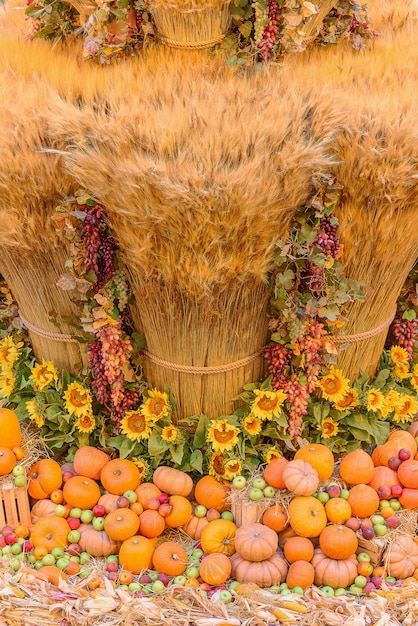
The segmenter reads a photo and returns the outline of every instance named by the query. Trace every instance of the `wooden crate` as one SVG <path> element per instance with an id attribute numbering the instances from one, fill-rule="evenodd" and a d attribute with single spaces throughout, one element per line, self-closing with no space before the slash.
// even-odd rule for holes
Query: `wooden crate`
<path id="1" fill-rule="evenodd" d="M 234 516 L 234 523 L 239 527 L 247 523 L 252 523 L 261 522 L 264 513 L 274 502 L 274 500 L 263 498 L 263 500 L 255 502 L 245 499 L 238 499 L 231 503 L 231 511 Z"/>
<path id="2" fill-rule="evenodd" d="M 356 552 L 358 554 L 362 552 L 366 553 L 370 556 L 372 565 L 376 566 L 382 564 L 383 554 L 385 550 L 387 544 L 387 540 L 385 541 L 379 537 L 369 540 L 367 540 L 360 536 L 358 536 L 358 548 Z"/>
<path id="3" fill-rule="evenodd" d="M 0 530 L 3 526 L 8 525 L 14 528 L 20 524 L 29 527 L 31 526 L 31 519 L 28 495 L 27 491 L 25 487 L 14 487 L 12 483 L 7 483 L 7 482 L 0 485 Z"/>

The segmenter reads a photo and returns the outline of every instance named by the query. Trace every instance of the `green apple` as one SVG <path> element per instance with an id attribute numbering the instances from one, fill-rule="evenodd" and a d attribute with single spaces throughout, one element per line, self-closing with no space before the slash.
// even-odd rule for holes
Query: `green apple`
<path id="1" fill-rule="evenodd" d="M 84 579 L 86 578 L 91 574 L 92 570 L 88 568 L 83 568 L 78 572 L 78 576 L 82 579 Z"/>
<path id="2" fill-rule="evenodd" d="M 278 585 L 274 585 L 268 588 L 268 589 L 271 593 L 276 594 L 280 593 L 280 586 Z"/>
<path id="3" fill-rule="evenodd" d="M 388 577 L 385 577 L 385 582 L 394 583 L 392 584 L 396 583 L 396 578 L 390 576 L 386 576 Z"/>
<path id="4" fill-rule="evenodd" d="M 223 519 L 233 521 L 234 521 L 234 516 L 232 512 L 230 511 L 223 511 L 220 516 L 222 520 Z"/>
<path id="5" fill-rule="evenodd" d="M 361 552 L 357 554 L 357 560 L 359 563 L 362 562 L 370 562 L 371 560 L 371 558 L 369 554 L 365 552 Z"/>
<path id="6" fill-rule="evenodd" d="M 281 596 L 282 595 L 287 595 L 291 593 L 290 589 L 289 588 L 285 588 L 280 591 Z"/>
<path id="7" fill-rule="evenodd" d="M 232 600 L 232 595 L 230 591 L 226 589 L 224 589 L 219 592 L 219 599 L 226 604 L 229 604 Z"/>
<path id="8" fill-rule="evenodd" d="M 296 586 L 290 591 L 295 594 L 304 595 L 304 591 L 300 586 Z"/>
<path id="9" fill-rule="evenodd" d="M 193 550 L 193 551 L 191 554 L 191 561 L 193 562 L 197 562 L 202 557 L 204 553 L 203 550 L 197 548 Z"/>
<path id="10" fill-rule="evenodd" d="M 134 592 L 135 592 L 141 589 L 141 584 L 137 582 L 133 581 L 135 582 L 130 583 L 128 586 L 129 591 Z"/>
<path id="11" fill-rule="evenodd" d="M 92 522 L 92 524 L 93 528 L 97 531 L 101 531 L 104 529 L 105 519 L 104 517 L 93 517 Z"/>
<path id="12" fill-rule="evenodd" d="M 11 560 L 10 559 L 9 566 L 13 571 L 18 571 L 20 568 L 21 564 L 21 560 L 17 558 L 15 558 Z"/>
<path id="13" fill-rule="evenodd" d="M 25 468 L 21 465 L 18 464 L 14 466 L 12 470 L 12 475 L 15 477 L 25 475 Z"/>
<path id="14" fill-rule="evenodd" d="M 235 476 L 232 482 L 232 486 L 236 489 L 241 490 L 246 486 L 247 482 L 246 478 L 241 475 L 237 475 L 239 476 Z"/>
<path id="15" fill-rule="evenodd" d="M 367 579 L 365 576 L 359 575 L 355 578 L 354 583 L 354 585 L 362 589 L 367 583 Z"/>
<path id="16" fill-rule="evenodd" d="M 341 489 L 340 495 L 339 497 L 344 499 L 348 499 L 349 497 L 349 490 L 347 489 Z"/>
<path id="17" fill-rule="evenodd" d="M 263 490 L 263 495 L 267 498 L 274 498 L 276 494 L 276 490 L 272 487 L 268 485 Z"/>
<path id="18" fill-rule="evenodd" d="M 25 475 L 19 475 L 15 477 L 13 482 L 16 487 L 24 487 L 26 484 L 26 479 Z"/>
<path id="19" fill-rule="evenodd" d="M 106 557 L 106 562 L 114 561 L 118 563 L 119 561 L 118 555 L 108 555 L 110 556 Z M 83 552 L 82 554 L 84 554 Z M 89 556 L 90 558 L 90 555 Z"/>
<path id="20" fill-rule="evenodd" d="M 200 568 L 197 566 L 199 565 L 192 565 L 188 567 L 185 572 L 187 578 L 198 578 L 200 573 Z"/>
<path id="21" fill-rule="evenodd" d="M 207 508 L 203 505 L 198 505 L 195 507 L 194 514 L 196 517 L 201 518 L 205 517 L 207 512 Z"/>
<path id="22" fill-rule="evenodd" d="M 149 570 L 148 573 L 148 575 L 153 583 L 154 582 L 157 580 L 159 573 L 159 572 L 153 570 Z"/>
<path id="23" fill-rule="evenodd" d="M 352 593 L 357 595 L 361 595 L 363 592 L 362 593 L 362 588 L 357 586 L 358 585 L 352 584 L 349 588 L 350 593 Z"/>
<path id="24" fill-rule="evenodd" d="M 82 552 L 81 552 L 79 556 L 81 565 L 84 565 L 91 560 L 91 555 L 84 551 Z M 117 561 L 117 556 L 116 559 Z"/>
<path id="25" fill-rule="evenodd" d="M 56 505 L 54 510 L 54 514 L 59 517 L 64 517 L 67 513 L 67 508 L 63 505 L 61 504 L 57 504 L 59 505 Z"/>
<path id="26" fill-rule="evenodd" d="M 250 501 L 258 501 L 262 499 L 263 497 L 263 492 L 261 489 L 254 487 L 249 491 L 248 497 L 249 496 Z"/>
<path id="27" fill-rule="evenodd" d="M 43 564 L 42 560 L 38 560 L 34 563 L 34 567 L 37 571 L 38 570 L 45 565 Z"/>
<path id="28" fill-rule="evenodd" d="M 175 584 L 183 586 L 186 584 L 187 580 L 186 576 L 182 575 L 177 575 L 179 576 L 174 577 L 173 582 Z"/>
<path id="29" fill-rule="evenodd" d="M 390 507 L 390 504 L 388 500 L 380 500 L 379 507 L 381 509 L 388 507 Z"/>
<path id="30" fill-rule="evenodd" d="M 287 590 L 289 590 L 288 584 L 286 582 L 282 582 L 284 583 L 281 583 L 279 587 L 280 587 L 280 591 Z"/>
<path id="31" fill-rule="evenodd" d="M 26 557 L 29 563 L 34 564 L 37 560 L 33 553 L 31 553 L 26 556 Z"/>
<path id="32" fill-rule="evenodd" d="M 373 525 L 379 524 L 383 524 L 385 523 L 385 519 L 383 516 L 376 514 L 370 518 Z"/>
<path id="33" fill-rule="evenodd" d="M 152 587 L 152 591 L 155 593 L 159 593 L 165 590 L 165 586 L 163 582 L 162 581 L 157 579 L 157 580 L 154 581 Z"/>
<path id="34" fill-rule="evenodd" d="M 51 550 L 51 553 L 56 559 L 64 557 L 64 552 L 63 548 L 57 547 L 56 547 Z"/>
<path id="35" fill-rule="evenodd" d="M 388 530 L 387 526 L 384 524 L 377 524 L 375 525 L 374 526 L 375 535 L 381 537 L 387 534 Z"/>
<path id="36" fill-rule="evenodd" d="M 87 524 L 91 523 L 93 519 L 94 515 L 93 511 L 91 510 L 83 510 L 80 516 L 80 519 L 82 523 Z"/>
<path id="37" fill-rule="evenodd" d="M 229 583 L 228 587 L 230 591 L 235 591 L 235 589 L 241 584 L 237 581 L 231 581 L 233 582 Z"/>
<path id="38" fill-rule="evenodd" d="M 339 587 L 340 588 L 335 589 L 335 596 L 342 596 L 347 594 L 347 590 L 345 588 Z"/>
<path id="39" fill-rule="evenodd" d="M 261 477 L 257 477 L 253 479 L 252 483 L 252 487 L 255 488 L 262 490 L 267 486 L 266 481 Z"/>
<path id="40" fill-rule="evenodd" d="M 64 558 L 58 558 L 55 564 L 57 568 L 58 568 L 63 571 L 68 567 L 69 561 L 68 559 L 63 557 Z"/>
<path id="41" fill-rule="evenodd" d="M 398 499 L 391 499 L 389 502 L 391 508 L 395 511 L 401 510 L 402 506 Z"/>
<path id="42" fill-rule="evenodd" d="M 80 557 L 77 555 L 72 555 L 74 556 L 70 556 L 69 561 L 72 562 L 80 563 Z"/>
<path id="43" fill-rule="evenodd" d="M 48 554 L 46 554 L 42 559 L 42 564 L 46 566 L 50 566 L 55 565 L 56 561 L 55 557 L 50 553 Z"/>
<path id="44" fill-rule="evenodd" d="M 137 500 L 137 495 L 134 490 L 126 490 L 123 494 L 129 501 L 131 504 L 136 502 Z"/>
<path id="45" fill-rule="evenodd" d="M 21 554 L 22 552 L 22 546 L 20 543 L 16 543 L 12 545 L 11 546 L 11 554 L 16 555 L 14 556 Z"/>
<path id="46" fill-rule="evenodd" d="M 317 496 L 316 496 L 319 501 L 324 504 L 330 499 L 330 497 L 328 493 L 324 491 L 319 491 L 321 492 L 318 492 Z"/>
<path id="47" fill-rule="evenodd" d="M 80 539 L 81 535 L 81 533 L 77 530 L 72 530 L 68 533 L 67 538 L 68 542 L 71 543 L 78 543 Z"/>
<path id="48" fill-rule="evenodd" d="M 335 595 L 335 593 L 334 589 L 330 586 L 325 586 L 321 588 L 321 592 L 326 596 L 329 597 L 331 597 Z"/>
<path id="49" fill-rule="evenodd" d="M 80 518 L 82 513 L 82 509 L 80 508 L 74 508 L 70 510 L 69 517 L 71 518 L 75 518 L 79 519 Z"/>

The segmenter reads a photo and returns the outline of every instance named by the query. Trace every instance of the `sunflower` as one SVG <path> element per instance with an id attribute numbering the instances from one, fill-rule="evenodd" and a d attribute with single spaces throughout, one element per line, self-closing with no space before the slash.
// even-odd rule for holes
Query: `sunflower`
<path id="1" fill-rule="evenodd" d="M 64 394 L 65 406 L 66 410 L 71 414 L 73 414 L 77 417 L 82 417 L 88 413 L 92 413 L 92 399 L 90 391 L 79 383 L 75 381 L 69 384 Z"/>
<path id="2" fill-rule="evenodd" d="M 141 411 L 147 418 L 152 420 L 157 421 L 162 418 L 168 416 L 171 411 L 168 398 L 168 394 L 164 392 L 160 392 L 155 389 L 153 390 L 149 390 L 148 393 L 149 397 L 141 406 Z"/>
<path id="3" fill-rule="evenodd" d="M 239 429 L 231 424 L 230 425 L 226 419 L 220 419 L 216 420 L 211 420 L 206 442 L 212 443 L 213 450 L 218 451 L 232 450 L 238 440 Z"/>
<path id="4" fill-rule="evenodd" d="M 271 448 L 266 452 L 265 456 L 265 460 L 268 464 L 271 461 L 275 458 L 279 458 L 282 456 L 284 456 L 275 448 Z"/>
<path id="5" fill-rule="evenodd" d="M 226 462 L 224 466 L 225 472 L 223 477 L 227 480 L 231 481 L 235 476 L 239 475 L 242 471 L 242 465 L 240 459 L 231 459 Z"/>
<path id="6" fill-rule="evenodd" d="M 249 414 L 243 421 L 242 425 L 244 429 L 249 435 L 254 436 L 260 433 L 262 428 L 262 423 L 261 419 L 251 414 Z"/>
<path id="7" fill-rule="evenodd" d="M 44 425 L 44 420 L 42 416 L 39 412 L 38 407 L 36 402 L 36 398 L 33 398 L 25 403 L 26 409 L 28 413 L 31 420 L 35 422 L 39 429 Z"/>
<path id="8" fill-rule="evenodd" d="M 316 427 L 321 431 L 321 435 L 324 439 L 332 437 L 336 435 L 339 431 L 338 424 L 334 422 L 332 418 L 325 418 L 320 426 Z"/>
<path id="9" fill-rule="evenodd" d="M 148 419 L 143 413 L 138 410 L 134 410 L 126 412 L 120 423 L 121 431 L 128 439 L 139 442 L 149 438 L 152 430 L 152 420 Z"/>
<path id="10" fill-rule="evenodd" d="M 44 391 L 52 386 L 58 381 L 58 374 L 54 364 L 50 361 L 43 360 L 41 364 L 36 364 L 32 369 L 30 379 L 33 381 L 35 390 L 39 392 Z"/>
<path id="11" fill-rule="evenodd" d="M 212 456 L 209 463 L 209 468 L 208 473 L 213 476 L 223 476 L 225 473 L 225 458 L 223 454 L 219 452 L 215 452 Z"/>
<path id="12" fill-rule="evenodd" d="M 341 401 L 347 393 L 349 389 L 349 380 L 344 377 L 342 371 L 331 366 L 329 373 L 319 380 L 317 381 L 316 386 L 321 389 L 323 397 L 327 400 L 329 400 L 335 403 Z"/>
<path id="13" fill-rule="evenodd" d="M 19 356 L 19 349 L 25 345 L 21 342 L 15 343 L 11 336 L 6 336 L 0 343 L 0 366 L 4 369 L 10 368 L 14 365 L 17 360 Z"/>
<path id="14" fill-rule="evenodd" d="M 15 386 L 15 378 L 14 374 L 12 370 L 8 368 L 5 368 L 0 375 L 0 397 L 5 398 L 9 398 L 13 391 Z"/>
<path id="15" fill-rule="evenodd" d="M 141 459 L 137 457 L 133 457 L 132 456 L 131 461 L 135 464 L 139 471 L 141 479 L 141 481 L 148 475 L 149 469 L 148 464 Z"/>
<path id="16" fill-rule="evenodd" d="M 254 396 L 256 396 L 251 406 L 251 411 L 254 416 L 259 418 L 262 420 L 269 420 L 280 416 L 282 405 L 287 396 L 282 390 L 274 391 L 253 389 Z"/>
<path id="17" fill-rule="evenodd" d="M 390 389 L 384 397 L 383 401 L 383 405 L 380 409 L 381 416 L 384 418 L 389 417 L 387 416 L 395 410 L 395 406 L 399 399 L 399 393 L 392 389 Z"/>
<path id="18" fill-rule="evenodd" d="M 407 395 L 400 395 L 395 405 L 395 412 L 392 421 L 396 423 L 402 423 L 411 421 L 412 417 L 417 413 L 418 409 L 418 403 L 416 399 L 411 396 Z"/>
<path id="19" fill-rule="evenodd" d="M 161 438 L 165 441 L 169 442 L 173 442 L 177 440 L 178 436 L 178 429 L 174 426 L 167 426 L 162 429 Z"/>
<path id="20" fill-rule="evenodd" d="M 396 378 L 400 380 L 402 380 L 410 377 L 409 367 L 407 363 L 398 363 L 400 364 L 396 364 L 393 371 Z"/>
<path id="21" fill-rule="evenodd" d="M 95 429 L 96 425 L 95 417 L 90 413 L 86 413 L 79 417 L 75 424 L 76 429 L 83 433 L 91 433 Z"/>
<path id="22" fill-rule="evenodd" d="M 414 368 L 411 374 L 411 382 L 412 386 L 418 394 L 418 362 L 414 367 Z"/>
<path id="23" fill-rule="evenodd" d="M 335 408 L 342 411 L 351 408 L 359 406 L 360 404 L 358 401 L 358 391 L 353 388 L 349 388 L 343 398 L 338 401 L 334 403 Z"/>
<path id="24" fill-rule="evenodd" d="M 390 357 L 391 361 L 395 364 L 408 364 L 408 352 L 403 348 L 400 346 L 396 345 L 391 347 L 390 352 Z"/>
<path id="25" fill-rule="evenodd" d="M 374 412 L 381 411 L 384 405 L 384 398 L 383 393 L 379 390 L 375 389 L 371 389 L 367 394 L 366 401 L 366 405 L 368 410 Z"/>

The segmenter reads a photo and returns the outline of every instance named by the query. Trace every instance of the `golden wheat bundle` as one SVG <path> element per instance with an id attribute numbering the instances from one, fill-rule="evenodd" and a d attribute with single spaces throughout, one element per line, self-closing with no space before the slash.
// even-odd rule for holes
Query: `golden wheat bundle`
<path id="1" fill-rule="evenodd" d="M 9 285 L 18 304 L 22 320 L 28 328 L 35 355 L 40 359 L 53 360 L 57 367 L 73 371 L 83 358 L 84 350 L 74 338 L 75 328 L 69 319 L 77 314 L 77 309 L 70 301 L 68 294 L 57 287 L 56 283 L 64 269 L 68 249 L 58 238 L 50 220 L 55 208 L 63 199 L 74 191 L 74 184 L 70 176 L 63 171 L 63 158 L 53 154 L 44 154 L 40 150 L 49 144 L 48 123 L 42 112 L 50 95 L 38 86 L 16 81 L 14 85 L 10 76 L 9 88 L 3 85 L 4 98 L 0 106 L 0 218 L 2 225 L 0 231 L 0 271 Z M 51 316 L 56 319 L 59 328 L 50 320 Z"/>
<path id="2" fill-rule="evenodd" d="M 69 137 L 76 127 L 91 124 L 86 141 L 81 137 L 70 153 L 71 172 L 108 210 L 111 225 L 130 275 L 136 299 L 135 321 L 144 332 L 148 350 L 144 368 L 151 386 L 170 388 L 178 402 L 177 419 L 203 412 L 214 418 L 231 411 L 233 398 L 245 383 L 263 376 L 262 349 L 268 337 L 266 310 L 268 303 L 267 277 L 276 240 L 285 236 L 294 211 L 311 193 L 311 174 L 328 166 L 331 159 L 325 155 L 339 119 L 320 94 L 288 93 L 284 99 L 276 75 L 224 80 L 225 72 L 198 80 L 197 71 L 165 73 L 163 84 L 142 82 L 125 99 L 116 85 L 107 95 L 107 110 L 93 112 L 86 105 L 65 113 L 58 109 L 52 120 L 61 131 L 67 122 Z"/>

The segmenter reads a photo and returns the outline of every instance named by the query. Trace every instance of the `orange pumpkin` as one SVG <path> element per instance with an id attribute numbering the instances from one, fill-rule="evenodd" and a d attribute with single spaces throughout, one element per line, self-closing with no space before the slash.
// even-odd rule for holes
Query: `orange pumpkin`
<path id="1" fill-rule="evenodd" d="M 231 574 L 232 567 L 230 559 L 226 554 L 220 553 L 213 553 L 205 556 L 200 563 L 200 576 L 204 582 L 214 586 L 221 585 L 227 581 Z"/>
<path id="2" fill-rule="evenodd" d="M 49 499 L 43 499 L 35 502 L 31 509 L 31 521 L 33 525 L 41 518 L 49 515 L 53 515 L 55 511 L 56 504 Z"/>
<path id="3" fill-rule="evenodd" d="M 264 513 L 262 519 L 262 523 L 267 526 L 271 528 L 277 532 L 281 532 L 283 530 L 288 526 L 289 521 L 287 509 L 282 505 L 277 503 L 269 507 Z"/>
<path id="4" fill-rule="evenodd" d="M 416 544 L 411 536 L 404 534 L 398 534 L 391 544 L 390 548 L 388 566 L 388 575 L 399 579 L 403 579 L 414 574 L 415 569 L 418 567 L 418 545 Z"/>
<path id="5" fill-rule="evenodd" d="M 1 443 L 2 446 L 11 450 L 16 447 L 21 447 L 22 435 L 19 420 L 15 412 L 0 405 L 0 421 Z"/>
<path id="6" fill-rule="evenodd" d="M 82 509 L 91 509 L 97 504 L 101 494 L 99 486 L 93 479 L 83 476 L 74 476 L 64 483 L 63 491 L 64 499 L 71 507 L 78 507 Z"/>
<path id="7" fill-rule="evenodd" d="M 294 459 L 300 459 L 310 464 L 317 472 L 320 480 L 326 480 L 330 478 L 334 470 L 334 458 L 332 452 L 324 444 L 309 444 L 297 450 L 294 456 Z"/>
<path id="8" fill-rule="evenodd" d="M 166 518 L 164 518 L 159 514 L 157 510 L 153 510 L 147 509 L 139 516 L 139 532 L 144 536 L 148 538 L 152 538 L 156 537 L 160 535 L 164 532 L 166 526 L 165 521 Z"/>
<path id="9" fill-rule="evenodd" d="M 310 496 L 317 490 L 319 483 L 319 479 L 317 470 L 313 468 L 310 464 L 301 459 L 297 459 L 289 462 L 283 470 L 282 477 L 287 489 L 298 496 Z"/>
<path id="10" fill-rule="evenodd" d="M 325 504 L 325 509 L 329 523 L 330 522 L 341 524 L 345 523 L 352 515 L 350 503 L 347 500 L 342 498 L 337 497 L 335 498 L 330 498 Z"/>
<path id="11" fill-rule="evenodd" d="M 116 541 L 123 541 L 135 535 L 139 529 L 140 523 L 138 515 L 128 508 L 120 508 L 108 514 L 105 518 L 104 525 L 104 529 L 110 538 Z"/>
<path id="12" fill-rule="evenodd" d="M 67 537 L 71 529 L 66 520 L 62 517 L 58 517 L 54 515 L 50 515 L 41 518 L 36 522 L 32 529 L 31 536 L 31 541 L 34 547 L 44 547 L 49 552 L 54 548 L 58 547 L 63 548 L 69 544 Z"/>
<path id="13" fill-rule="evenodd" d="M 358 547 L 358 540 L 355 532 L 346 526 L 335 524 L 331 524 L 324 528 L 319 537 L 319 544 L 323 553 L 330 558 L 339 560 L 342 559 L 346 559 L 355 554 Z"/>
<path id="14" fill-rule="evenodd" d="M 351 488 L 349 492 L 348 502 L 351 508 L 353 516 L 361 518 L 371 517 L 378 509 L 380 500 L 376 491 L 368 485 L 360 484 Z"/>
<path id="15" fill-rule="evenodd" d="M 407 488 L 416 489 L 418 488 L 418 460 L 412 459 L 408 459 L 410 460 L 403 461 L 398 468 L 397 475 L 402 486 Z"/>
<path id="16" fill-rule="evenodd" d="M 235 552 L 235 535 L 237 530 L 237 526 L 232 521 L 223 519 L 219 519 L 211 522 L 203 529 L 200 540 L 202 549 L 205 553 L 211 553 L 216 552 L 225 553 L 230 555 Z"/>
<path id="17" fill-rule="evenodd" d="M 135 490 L 137 496 L 137 500 L 142 506 L 144 510 L 148 509 L 148 502 L 150 499 L 157 498 L 162 492 L 157 486 L 152 483 L 145 482 L 138 486 Z"/>
<path id="18" fill-rule="evenodd" d="M 300 560 L 305 561 L 311 561 L 314 555 L 314 547 L 311 540 L 307 538 L 295 536 L 288 539 L 284 545 L 284 555 L 289 563 L 293 563 Z"/>
<path id="19" fill-rule="evenodd" d="M 387 486 L 391 487 L 394 485 L 400 485 L 400 483 L 397 472 L 383 465 L 374 468 L 373 476 L 372 477 L 368 484 L 370 486 L 376 491 L 382 486 Z"/>
<path id="20" fill-rule="evenodd" d="M 188 563 L 188 557 L 186 551 L 180 544 L 173 541 L 166 541 L 155 548 L 152 558 L 153 567 L 159 572 L 171 576 L 177 576 L 183 574 L 187 567 Z"/>
<path id="21" fill-rule="evenodd" d="M 54 491 L 61 488 L 62 482 L 62 475 L 61 468 L 57 462 L 51 459 L 42 459 L 33 465 L 28 474 L 28 492 L 31 497 L 38 500 L 47 498 Z"/>
<path id="22" fill-rule="evenodd" d="M 287 466 L 288 460 L 283 457 L 277 457 L 272 459 L 264 469 L 264 478 L 267 483 L 271 486 L 277 489 L 284 489 L 286 486 L 283 480 L 283 469 Z"/>
<path id="23" fill-rule="evenodd" d="M 417 444 L 412 434 L 405 430 L 397 430 L 392 432 L 387 441 L 383 446 L 379 446 L 379 452 L 376 456 L 378 460 L 378 464 L 387 466 L 390 458 L 398 456 L 399 451 L 403 448 L 407 449 L 410 453 L 411 458 L 413 458 L 417 452 Z"/>
<path id="24" fill-rule="evenodd" d="M 160 466 L 155 471 L 153 475 L 153 482 L 162 492 L 171 495 L 178 495 L 186 497 L 189 496 L 193 488 L 193 480 L 189 475 L 182 471 L 170 467 Z"/>
<path id="25" fill-rule="evenodd" d="M 57 567 L 52 565 L 53 566 L 41 566 L 34 576 L 44 578 L 50 583 L 58 587 L 61 581 L 68 582 L 68 577 L 62 570 Z"/>
<path id="26" fill-rule="evenodd" d="M 279 549 L 283 550 L 285 545 L 290 538 L 296 537 L 298 536 L 291 526 L 289 524 L 284 530 L 278 533 L 279 545 Z"/>
<path id="27" fill-rule="evenodd" d="M 11 473 L 12 469 L 16 466 L 16 458 L 13 452 L 8 448 L 4 447 L 0 447 L 0 476 L 5 476 Z"/>
<path id="28" fill-rule="evenodd" d="M 227 499 L 229 492 L 229 488 L 221 483 L 212 476 L 207 475 L 202 477 L 195 485 L 195 500 L 200 504 L 204 505 L 207 509 L 214 508 L 221 512 L 228 510 L 229 506 Z"/>
<path id="29" fill-rule="evenodd" d="M 141 477 L 138 467 L 133 462 L 126 459 L 113 459 L 106 464 L 101 471 L 100 480 L 105 490 L 116 495 L 121 495 L 128 490 L 136 490 L 140 483 Z"/>
<path id="30" fill-rule="evenodd" d="M 150 540 L 142 536 L 137 535 L 124 541 L 121 546 L 119 552 L 119 562 L 123 568 L 128 570 L 135 574 L 137 574 L 152 567 L 152 559 L 154 551 L 154 545 Z"/>
<path id="31" fill-rule="evenodd" d="M 404 488 L 401 495 L 397 498 L 401 504 L 403 508 L 411 510 L 412 509 L 418 508 L 418 489 L 414 489 Z"/>
<path id="32" fill-rule="evenodd" d="M 180 495 L 172 495 L 169 499 L 169 504 L 172 508 L 170 514 L 164 518 L 166 526 L 173 528 L 178 528 L 184 525 L 189 520 L 192 513 L 192 505 L 189 500 L 184 497 Z"/>
<path id="33" fill-rule="evenodd" d="M 358 573 L 358 564 L 356 556 L 352 556 L 347 559 L 333 559 L 326 556 L 318 547 L 311 562 L 314 568 L 315 574 L 314 583 L 318 586 L 330 586 L 336 589 L 349 587 L 354 581 Z"/>
<path id="34" fill-rule="evenodd" d="M 301 496 L 293 498 L 289 504 L 288 511 L 291 526 L 297 535 L 304 537 L 318 537 L 327 524 L 327 517 L 324 506 L 318 499 L 311 496 Z"/>
<path id="35" fill-rule="evenodd" d="M 81 524 L 78 529 L 80 533 L 79 545 L 81 546 L 82 550 L 95 557 L 106 557 L 110 555 L 117 554 L 120 544 L 110 538 L 104 530 L 97 532 L 91 524 Z"/>
<path id="36" fill-rule="evenodd" d="M 273 556 L 266 560 L 261 562 L 255 562 L 247 560 L 237 553 L 233 554 L 230 559 L 232 568 L 231 573 L 232 578 L 241 583 L 252 583 L 264 588 L 283 582 L 286 578 L 288 570 L 288 565 L 280 552 L 276 552 Z"/>
<path id="37" fill-rule="evenodd" d="M 205 517 L 196 517 L 193 513 L 187 522 L 182 526 L 182 530 L 194 540 L 200 540 L 201 534 L 204 528 L 209 524 L 209 520 Z"/>
<path id="38" fill-rule="evenodd" d="M 360 448 L 359 448 L 344 456 L 339 465 L 339 473 L 342 480 L 349 484 L 367 484 L 373 477 L 374 464 L 371 456 Z"/>
<path id="39" fill-rule="evenodd" d="M 96 481 L 100 479 L 102 468 L 109 462 L 110 458 L 105 452 L 92 446 L 82 446 L 76 451 L 73 463 L 75 471 L 77 474 L 88 477 Z"/>
<path id="40" fill-rule="evenodd" d="M 276 532 L 270 528 L 259 523 L 243 524 L 236 532 L 235 537 L 235 551 L 239 553 L 244 559 L 254 561 L 262 561 L 268 559 L 277 551 L 278 545 L 278 536 Z"/>
<path id="41" fill-rule="evenodd" d="M 107 514 L 111 512 L 116 510 L 118 507 L 117 503 L 119 496 L 115 494 L 105 493 L 99 498 L 98 503 L 104 507 Z"/>
<path id="42" fill-rule="evenodd" d="M 302 560 L 299 560 L 292 563 L 289 568 L 286 579 L 286 582 L 289 588 L 292 589 L 296 587 L 300 587 L 305 590 L 313 584 L 315 576 L 315 572 L 314 568 L 310 562 Z"/>

